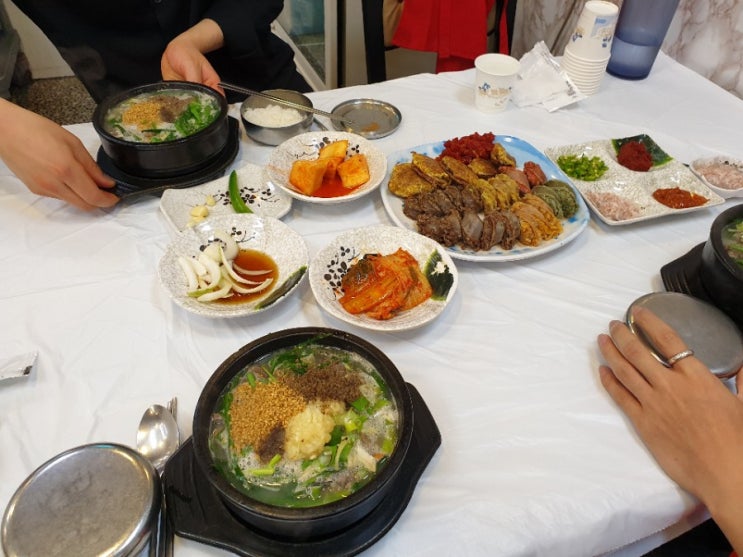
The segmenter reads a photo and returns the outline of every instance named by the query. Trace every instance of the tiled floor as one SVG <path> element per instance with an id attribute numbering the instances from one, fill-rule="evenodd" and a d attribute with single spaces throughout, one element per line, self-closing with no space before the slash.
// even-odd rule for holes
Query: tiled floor
<path id="1" fill-rule="evenodd" d="M 11 86 L 10 90 L 11 100 L 16 103 L 48 118 L 62 125 L 79 123 L 90 122 L 96 105 L 80 81 L 73 77 L 56 78 L 35 80 L 21 87 Z"/>

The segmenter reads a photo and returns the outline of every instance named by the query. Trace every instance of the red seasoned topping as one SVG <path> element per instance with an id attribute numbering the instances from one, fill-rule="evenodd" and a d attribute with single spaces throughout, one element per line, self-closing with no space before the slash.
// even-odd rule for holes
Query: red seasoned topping
<path id="1" fill-rule="evenodd" d="M 698 194 L 676 187 L 672 188 L 664 188 L 655 190 L 652 195 L 656 200 L 665 205 L 672 208 L 677 209 L 700 206 L 706 203 L 708 199 Z"/>
<path id="2" fill-rule="evenodd" d="M 626 143 L 621 146 L 618 152 L 618 162 L 622 165 L 631 170 L 647 172 L 652 166 L 652 157 L 643 143 L 636 141 L 632 141 Z"/>
<path id="3" fill-rule="evenodd" d="M 494 143 L 495 135 L 489 132 L 482 134 L 475 132 L 475 133 L 462 137 L 448 140 L 444 142 L 444 149 L 439 158 L 446 156 L 450 156 L 461 161 L 465 164 L 469 164 L 474 158 L 480 158 L 489 159 L 491 151 Z"/>

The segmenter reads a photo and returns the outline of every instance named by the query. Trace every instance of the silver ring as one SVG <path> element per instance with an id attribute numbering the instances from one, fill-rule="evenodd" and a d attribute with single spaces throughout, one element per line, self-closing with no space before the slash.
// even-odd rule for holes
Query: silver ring
<path id="1" fill-rule="evenodd" d="M 667 366 L 672 367 L 676 363 L 681 360 L 687 357 L 695 355 L 692 349 L 687 349 L 676 354 L 667 359 Z"/>

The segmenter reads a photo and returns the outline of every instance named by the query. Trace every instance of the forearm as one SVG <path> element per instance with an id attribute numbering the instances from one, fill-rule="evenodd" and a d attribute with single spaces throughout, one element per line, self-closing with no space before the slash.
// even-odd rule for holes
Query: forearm
<path id="1" fill-rule="evenodd" d="M 718 496 L 710 498 L 705 502 L 713 518 L 735 550 L 737 554 L 743 556 L 743 522 L 740 515 L 741 502 L 743 502 L 743 478 L 740 477 L 734 480 L 726 482 L 726 486 L 722 489 Z"/>
<path id="2" fill-rule="evenodd" d="M 187 43 L 203 54 L 211 52 L 224 46 L 224 36 L 221 28 L 215 21 L 205 18 L 198 22 L 198 23 L 174 38 L 172 42 L 178 42 Z"/>

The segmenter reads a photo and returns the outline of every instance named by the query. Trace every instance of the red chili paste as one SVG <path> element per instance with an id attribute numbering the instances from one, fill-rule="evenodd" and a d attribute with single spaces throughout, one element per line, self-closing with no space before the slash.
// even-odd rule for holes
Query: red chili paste
<path id="1" fill-rule="evenodd" d="M 631 170 L 647 172 L 652 166 L 652 158 L 644 144 L 638 141 L 631 141 L 622 145 L 619 150 L 617 156 L 618 162 L 622 165 Z"/>
<path id="2" fill-rule="evenodd" d="M 706 203 L 708 199 L 698 194 L 675 187 L 673 188 L 663 188 L 655 190 L 652 195 L 657 201 L 669 207 L 677 209 L 700 206 Z"/>
<path id="3" fill-rule="evenodd" d="M 439 158 L 445 156 L 450 156 L 461 161 L 465 164 L 469 164 L 474 158 L 482 158 L 489 159 L 493 146 L 495 138 L 495 134 L 488 132 L 481 134 L 476 132 L 460 138 L 451 139 L 444 142 L 444 149 Z"/>

